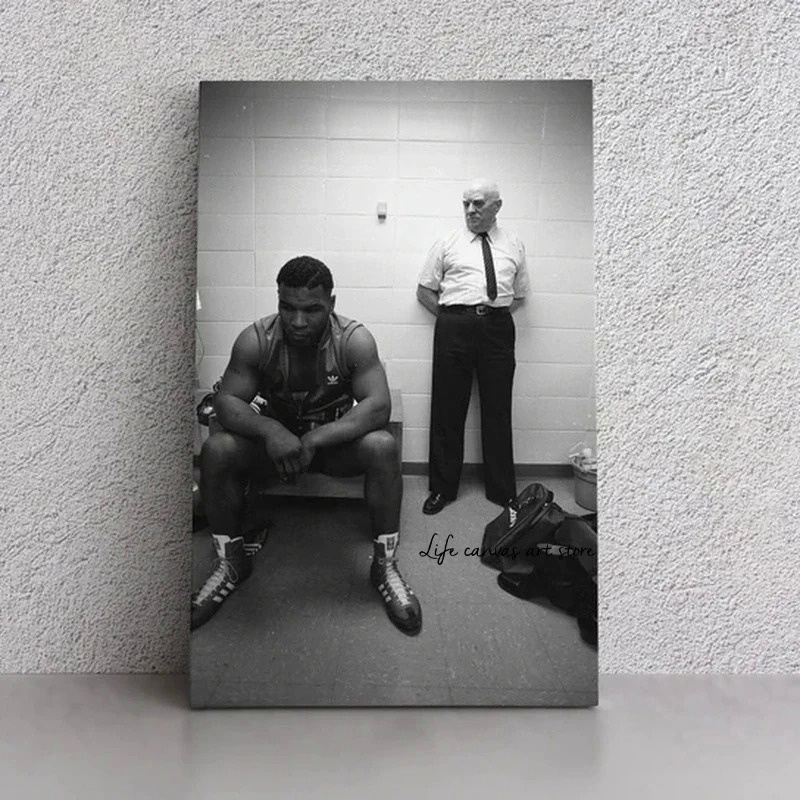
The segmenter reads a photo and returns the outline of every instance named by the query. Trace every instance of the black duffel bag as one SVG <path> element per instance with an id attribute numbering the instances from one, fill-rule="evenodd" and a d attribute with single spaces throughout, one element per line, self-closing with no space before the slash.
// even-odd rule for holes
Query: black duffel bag
<path id="1" fill-rule="evenodd" d="M 552 492 L 540 483 L 534 483 L 524 488 L 510 504 L 493 520 L 485 528 L 481 549 L 481 560 L 485 565 L 503 572 L 508 571 L 513 572 L 518 571 L 519 561 L 526 551 L 547 540 L 565 519 L 565 513 L 554 501 Z"/>
<path id="2" fill-rule="evenodd" d="M 505 510 L 485 527 L 480 560 L 487 566 L 499 570 L 498 585 L 512 595 L 526 599 L 542 596 L 547 597 L 551 603 L 577 618 L 582 639 L 593 645 L 597 645 L 597 550 L 596 515 L 579 516 L 567 513 L 554 501 L 552 492 L 541 484 L 535 483 L 526 487 Z"/>

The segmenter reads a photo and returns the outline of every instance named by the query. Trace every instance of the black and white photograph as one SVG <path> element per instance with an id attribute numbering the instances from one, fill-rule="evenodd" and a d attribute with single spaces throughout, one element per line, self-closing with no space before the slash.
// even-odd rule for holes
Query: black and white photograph
<path id="1" fill-rule="evenodd" d="M 597 444 L 595 412 L 592 137 L 591 81 L 248 82 L 201 82 L 198 163 L 197 296 L 190 668 L 193 707 L 464 706 L 591 706 L 597 704 Z"/>

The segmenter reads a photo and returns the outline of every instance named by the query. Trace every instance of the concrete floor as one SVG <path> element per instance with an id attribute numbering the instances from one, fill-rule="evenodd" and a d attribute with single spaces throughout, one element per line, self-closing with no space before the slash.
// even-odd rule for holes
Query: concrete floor
<path id="1" fill-rule="evenodd" d="M 251 578 L 227 600 L 218 614 L 191 637 L 191 699 L 193 707 L 292 706 L 589 706 L 597 703 L 597 652 L 580 639 L 576 620 L 541 600 L 523 602 L 498 588 L 495 572 L 480 564 L 479 558 L 463 555 L 465 547 L 480 546 L 484 525 L 501 511 L 486 499 L 478 479 L 464 479 L 458 500 L 434 518 L 422 515 L 420 508 L 427 494 L 427 477 L 405 476 L 400 553 L 401 570 L 420 599 L 423 610 L 423 631 L 416 637 L 407 637 L 392 626 L 368 578 L 372 548 L 366 509 L 362 501 L 266 497 L 269 505 L 253 512 L 273 519 L 274 525 Z M 207 529 L 194 534 L 194 586 L 203 582 L 212 553 Z M 586 513 L 573 502 L 572 479 L 542 478 L 565 510 Z M 440 544 L 452 533 L 449 544 L 459 555 L 446 557 L 442 564 L 421 555 L 435 533 Z"/>
<path id="2" fill-rule="evenodd" d="M 4 797 L 25 800 L 205 800 L 262 800 L 265 796 L 279 798 L 459 800 L 532 796 L 601 800 L 787 800 L 798 795 L 800 735 L 800 675 L 601 675 L 599 708 L 583 709 L 374 709 L 188 710 L 186 676 L 142 675 L 1 675 L 0 680 L 0 781 Z"/>

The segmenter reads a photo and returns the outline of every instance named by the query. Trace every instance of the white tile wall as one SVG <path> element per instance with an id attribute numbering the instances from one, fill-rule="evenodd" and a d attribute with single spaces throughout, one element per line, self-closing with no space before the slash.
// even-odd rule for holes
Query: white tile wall
<path id="1" fill-rule="evenodd" d="M 320 259 L 328 265 L 335 277 L 337 294 L 341 288 L 378 288 L 391 289 L 394 284 L 394 258 L 392 254 L 365 251 L 355 252 L 318 250 L 303 253 Z M 284 250 L 282 251 L 261 251 L 256 253 L 255 286 L 263 286 L 276 287 L 276 278 L 281 266 L 299 253 L 295 251 Z"/>
<path id="2" fill-rule="evenodd" d="M 535 398 L 519 396 L 515 398 L 513 409 L 515 419 L 529 421 L 528 425 L 519 427 L 522 429 L 529 428 L 534 430 L 575 431 L 582 433 L 593 420 L 590 410 L 593 405 L 588 398 Z"/>
<path id="3" fill-rule="evenodd" d="M 473 99 L 480 102 L 533 103 L 542 101 L 540 84 L 524 81 L 500 81 L 496 82 L 474 82 Z"/>
<path id="4" fill-rule="evenodd" d="M 323 215 L 307 215 L 299 216 L 288 214 L 275 214 L 255 216 L 255 246 L 258 251 L 269 250 L 279 250 L 292 251 L 296 254 L 313 254 L 321 250 L 323 246 L 325 219 Z"/>
<path id="5" fill-rule="evenodd" d="M 276 289 L 276 276 L 282 265 L 300 253 L 293 250 L 267 250 L 255 252 L 255 287 L 268 287 Z M 302 253 L 318 258 L 324 259 L 322 251 Z"/>
<path id="6" fill-rule="evenodd" d="M 324 176 L 326 172 L 326 141 L 323 139 L 297 138 L 260 138 L 254 140 L 255 154 L 255 174 L 259 176 Z"/>
<path id="7" fill-rule="evenodd" d="M 433 322 L 431 315 L 416 299 L 416 286 L 408 288 L 394 289 L 392 293 L 392 309 L 393 315 L 392 320 L 399 323 L 424 325 L 431 326 Z M 418 270 L 415 270 L 409 282 L 415 284 Z M 399 283 L 395 281 L 395 287 Z"/>
<path id="8" fill-rule="evenodd" d="M 531 280 L 535 291 L 558 293 L 563 292 L 586 294 L 593 294 L 594 281 L 593 270 L 593 262 L 591 258 L 582 259 L 574 258 L 532 256 L 529 248 L 528 253 L 528 261 L 531 272 Z"/>
<path id="9" fill-rule="evenodd" d="M 264 176 L 255 178 L 255 214 L 303 215 L 322 214 L 325 209 L 325 182 L 323 178 L 315 177 L 289 177 Z"/>
<path id="10" fill-rule="evenodd" d="M 421 81 L 417 82 L 399 82 L 399 96 L 401 101 L 472 102 L 475 98 L 475 82 L 466 81 L 462 82 Z"/>
<path id="11" fill-rule="evenodd" d="M 205 356 L 197 368 L 198 372 L 198 380 L 199 386 L 205 389 L 210 389 L 214 384 L 222 376 L 228 361 L 228 356 Z"/>
<path id="12" fill-rule="evenodd" d="M 324 254 L 321 259 L 328 265 L 335 277 L 337 292 L 344 287 L 354 288 L 363 287 L 392 289 L 394 279 L 394 257 L 392 253 L 371 252 L 363 251 L 356 252 L 338 251 Z"/>
<path id="13" fill-rule="evenodd" d="M 248 251 L 233 252 L 215 251 L 198 252 L 197 267 L 197 281 L 198 287 L 207 286 L 241 286 L 248 287 L 253 285 L 253 278 L 254 262 L 253 253 Z"/>
<path id="14" fill-rule="evenodd" d="M 511 218 L 510 209 L 509 213 L 505 213 L 503 217 L 503 223 L 519 237 L 525 245 L 526 249 L 526 257 L 529 253 L 534 254 L 537 252 L 539 235 L 538 231 L 540 223 L 532 219 L 527 219 Z M 504 212 L 509 208 L 504 204 L 503 210 Z"/>
<path id="15" fill-rule="evenodd" d="M 277 309 L 277 290 L 273 287 L 259 287 L 254 290 L 254 320 L 274 313 Z"/>
<path id="16" fill-rule="evenodd" d="M 254 88 L 256 84 L 244 81 L 208 81 L 202 83 L 202 98 L 205 102 L 211 98 L 247 97 L 251 99 L 254 95 Z"/>
<path id="17" fill-rule="evenodd" d="M 594 300 L 592 246 L 592 129 L 590 84 L 583 82 L 410 82 L 389 84 L 345 81 L 215 84 L 202 94 L 199 153 L 198 288 L 203 306 L 197 319 L 205 354 L 197 370 L 201 387 L 208 387 L 222 374 L 234 339 L 247 323 L 276 309 L 275 277 L 282 264 L 297 254 L 315 255 L 330 265 L 336 282 L 337 311 L 367 323 L 387 364 L 390 383 L 404 393 L 404 460 L 427 461 L 433 318 L 415 299 L 416 282 L 425 255 L 437 237 L 463 224 L 459 205 L 465 181 L 482 175 L 499 181 L 504 201 L 500 219 L 526 243 L 533 292 L 517 315 L 517 367 L 514 404 L 515 452 L 519 463 L 563 463 L 570 448 L 579 440 L 594 441 Z M 477 389 L 468 408 L 466 460 L 481 460 Z M 377 221 L 377 202 L 387 202 L 388 220 Z"/>
<path id="18" fill-rule="evenodd" d="M 429 432 L 427 428 L 416 428 L 407 426 L 404 421 L 403 442 L 403 460 L 407 462 L 427 462 L 428 456 L 428 452 Z"/>
<path id="19" fill-rule="evenodd" d="M 400 105 L 399 120 L 399 139 L 412 140 L 456 142 L 469 139 L 472 125 L 473 111 L 473 104 L 444 102 L 426 103 L 404 103 Z"/>
<path id="20" fill-rule="evenodd" d="M 394 297 L 391 289 L 385 288 L 369 289 L 339 286 L 335 288 L 337 310 L 346 316 L 355 318 L 365 323 L 395 323 L 393 304 Z"/>
<path id="21" fill-rule="evenodd" d="M 376 81 L 359 81 L 349 80 L 329 83 L 329 96 L 333 99 L 389 101 L 396 101 L 399 97 L 399 84 Z"/>
<path id="22" fill-rule="evenodd" d="M 590 365 L 523 362 L 518 360 L 515 376 L 515 394 L 519 396 L 584 398 L 590 395 L 592 369 Z"/>
<path id="23" fill-rule="evenodd" d="M 567 329 L 583 329 L 593 334 L 594 326 L 594 295 L 545 293 L 533 292 L 516 315 L 517 326 L 527 325 L 540 328 Z"/>
<path id="24" fill-rule="evenodd" d="M 501 103 L 485 103 L 475 104 L 472 123 L 471 140 L 475 142 L 487 142 L 493 144 L 511 142 L 528 144 L 541 142 L 545 121 L 545 105 Z"/>
<path id="25" fill-rule="evenodd" d="M 377 177 L 386 178 L 396 177 L 398 157 L 398 149 L 396 141 L 379 141 L 327 140 L 327 177 L 332 178 L 336 177 L 347 178 L 373 178 Z"/>
<path id="26" fill-rule="evenodd" d="M 327 136 L 332 139 L 385 140 L 393 140 L 397 139 L 398 108 L 396 104 L 385 102 L 331 100 L 327 107 Z"/>
<path id="27" fill-rule="evenodd" d="M 417 178 L 425 180 L 448 179 L 467 182 L 470 177 L 468 169 L 468 145 L 460 142 L 439 143 L 431 142 L 410 142 L 400 141 L 398 148 L 398 175 L 402 178 Z"/>
<path id="28" fill-rule="evenodd" d="M 582 433 L 588 426 L 592 427 L 594 416 L 589 410 L 591 404 L 589 398 L 534 398 L 517 396 L 514 400 L 513 409 L 514 419 L 526 422 L 519 429 L 565 431 Z M 404 423 L 412 427 L 427 428 L 430 418 L 430 397 L 425 394 L 404 393 Z M 475 428 L 479 426 L 479 394 L 476 386 L 473 391 L 467 418 L 467 428 Z"/>
<path id="29" fill-rule="evenodd" d="M 463 181 L 445 181 L 433 179 L 427 180 L 416 179 L 398 181 L 397 204 L 397 214 L 403 217 L 411 217 L 424 216 L 439 218 L 443 211 L 448 211 L 454 216 L 460 213 L 463 188 Z"/>
<path id="30" fill-rule="evenodd" d="M 317 99 L 277 98 L 263 98 L 254 100 L 253 123 L 255 137 L 315 137 L 326 138 L 325 113 L 325 101 L 322 97 Z"/>
<path id="31" fill-rule="evenodd" d="M 569 454 L 578 442 L 587 441 L 588 437 L 582 432 L 542 431 L 526 430 L 515 430 L 514 439 L 515 459 L 519 462 L 521 452 L 530 453 L 530 463 L 560 463 L 565 461 L 565 454 Z"/>
<path id="32" fill-rule="evenodd" d="M 378 351 L 379 358 L 386 364 L 395 357 L 395 353 L 397 342 L 394 326 L 384 323 L 369 323 L 369 329 L 375 340 Z M 344 316 L 348 316 L 345 312 Z"/>
<path id="33" fill-rule="evenodd" d="M 553 431 L 582 434 L 593 421 L 591 417 L 586 411 L 586 407 L 591 401 L 587 398 L 531 398 L 518 396 L 514 398 L 513 411 L 515 420 L 524 420 L 524 425 L 516 424 L 515 430 Z M 479 390 L 476 384 L 473 388 L 466 421 L 466 428 L 480 430 Z M 422 426 L 427 425 L 427 418 Z"/>
<path id="34" fill-rule="evenodd" d="M 541 161 L 541 180 L 545 183 L 577 183 L 592 184 L 592 153 L 591 148 L 588 144 L 580 145 L 556 145 L 547 144 L 542 148 Z"/>
<path id="35" fill-rule="evenodd" d="M 237 337 L 247 325 L 239 322 L 197 322 L 197 331 L 202 344 L 203 351 L 206 356 L 222 356 L 227 358 Z"/>
<path id="36" fill-rule="evenodd" d="M 419 217 L 415 216 L 401 217 L 397 219 L 397 248 L 405 253 L 417 254 L 419 259 L 417 273 L 421 268 L 426 255 L 438 237 L 462 224 L 464 218 L 448 213 L 438 217 Z M 417 274 L 413 274 L 414 287 L 416 285 Z M 459 192 L 457 203 L 460 208 L 461 197 Z"/>
<path id="37" fill-rule="evenodd" d="M 378 202 L 387 203 L 387 212 L 393 216 L 401 212 L 397 199 L 398 193 L 397 182 L 391 178 L 328 178 L 325 182 L 324 202 L 326 215 L 362 215 L 368 218 L 370 223 L 376 221 Z M 376 223 L 380 226 L 386 223 Z"/>
<path id="38" fill-rule="evenodd" d="M 253 154 L 253 140 L 249 138 L 215 138 L 210 136 L 202 138 L 198 151 L 198 175 L 252 176 L 254 167 Z"/>
<path id="39" fill-rule="evenodd" d="M 467 147 L 467 167 L 469 176 L 489 176 L 502 183 L 508 181 L 540 182 L 542 178 L 542 148 L 535 144 L 515 144 L 473 143 Z"/>
<path id="40" fill-rule="evenodd" d="M 323 82 L 289 81 L 276 81 L 272 82 L 259 82 L 253 83 L 253 97 L 264 100 L 273 100 L 291 98 L 327 98 L 330 93 L 330 84 Z"/>
<path id="41" fill-rule="evenodd" d="M 430 360 L 392 360 L 388 366 L 388 375 L 391 385 L 405 392 L 414 393 L 430 394 L 431 386 L 431 379 Z"/>
<path id="42" fill-rule="evenodd" d="M 520 237 L 524 233 L 523 228 L 528 226 L 532 221 L 536 219 L 540 201 L 539 197 L 542 187 L 535 183 L 517 183 L 505 180 L 501 186 L 503 197 L 503 205 L 501 214 L 508 219 L 513 216 L 515 220 L 515 230 Z"/>
<path id="43" fill-rule="evenodd" d="M 393 358 L 413 359 L 423 357 L 430 357 L 433 345 L 433 325 L 396 324 L 392 326 L 395 333 L 396 340 L 393 350 Z"/>
<path id="44" fill-rule="evenodd" d="M 198 287 L 202 307 L 197 312 L 197 321 L 209 322 L 241 321 L 246 323 L 253 320 L 253 290 L 249 287 Z"/>
<path id="45" fill-rule="evenodd" d="M 590 259 L 592 255 L 592 243 L 593 227 L 590 222 L 577 222 L 543 221 L 538 226 L 537 252 L 543 256 L 562 256 L 570 258 L 583 258 Z"/>
<path id="46" fill-rule="evenodd" d="M 592 120 L 591 107 L 588 103 L 571 104 L 552 104 L 547 107 L 546 119 L 544 129 L 544 138 L 547 143 L 567 145 L 568 144 L 584 144 L 591 143 L 592 137 Z"/>
<path id="47" fill-rule="evenodd" d="M 547 220 L 591 221 L 593 217 L 593 199 L 591 193 L 586 191 L 586 186 L 582 184 L 560 184 L 544 184 L 539 187 L 539 219 Z"/>
<path id="48" fill-rule="evenodd" d="M 427 428 L 430 418 L 430 396 L 426 394 L 403 393 L 403 412 L 404 426 L 419 428 Z"/>
<path id="49" fill-rule="evenodd" d="M 590 365 L 594 362 L 594 332 L 590 330 L 575 330 L 537 327 L 518 328 L 517 342 L 522 354 L 529 354 L 536 358 L 536 362 L 541 364 L 550 363 L 560 365 L 585 364 Z"/>
<path id="50" fill-rule="evenodd" d="M 253 207 L 253 198 L 254 186 L 252 177 L 214 175 L 198 176 L 198 214 L 251 214 Z"/>
<path id="51" fill-rule="evenodd" d="M 239 96 L 235 94 L 215 94 L 207 95 L 201 92 L 200 109 L 200 136 L 204 139 L 208 137 L 251 137 L 253 133 L 253 101 L 246 97 Z"/>
<path id="52" fill-rule="evenodd" d="M 198 214 L 198 252 L 221 250 L 226 251 L 245 251 L 252 252 L 254 243 L 254 224 L 252 215 L 208 214 Z"/>
<path id="53" fill-rule="evenodd" d="M 388 253 L 394 251 L 396 222 L 395 218 L 391 217 L 382 222 L 378 220 L 377 216 L 336 214 L 326 216 L 324 227 L 324 245 L 327 250 L 336 251 L 351 251 L 358 250 L 379 251 Z"/>
<path id="54" fill-rule="evenodd" d="M 537 97 L 552 105 L 567 103 L 580 103 L 590 107 L 592 103 L 592 89 L 590 81 L 545 81 L 536 83 L 536 93 Z"/>

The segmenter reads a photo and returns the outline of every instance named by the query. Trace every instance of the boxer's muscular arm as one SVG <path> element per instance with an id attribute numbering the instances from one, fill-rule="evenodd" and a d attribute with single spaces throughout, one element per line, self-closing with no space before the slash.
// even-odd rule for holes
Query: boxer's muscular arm
<path id="1" fill-rule="evenodd" d="M 290 477 L 304 470 L 302 445 L 299 439 L 276 420 L 256 413 L 249 404 L 257 393 L 259 384 L 258 368 L 260 352 L 258 336 L 253 326 L 249 326 L 237 338 L 214 403 L 218 419 L 225 429 L 249 438 L 261 440 L 269 456 L 274 463 L 281 477 Z"/>

